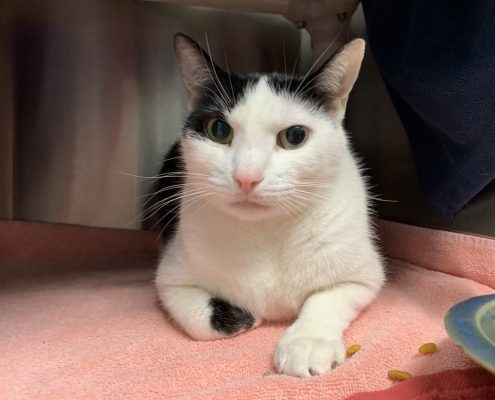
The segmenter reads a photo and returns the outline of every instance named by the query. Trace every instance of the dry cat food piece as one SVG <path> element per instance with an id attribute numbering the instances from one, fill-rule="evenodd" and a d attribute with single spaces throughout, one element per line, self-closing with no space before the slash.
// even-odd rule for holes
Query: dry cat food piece
<path id="1" fill-rule="evenodd" d="M 437 348 L 436 344 L 434 343 L 426 343 L 422 345 L 421 345 L 418 350 L 419 352 L 420 353 L 424 355 L 429 354 L 436 352 Z"/>
<path id="2" fill-rule="evenodd" d="M 348 348 L 346 352 L 348 357 L 350 357 L 354 355 L 355 353 L 361 349 L 361 345 L 357 344 L 353 344 Z"/>
<path id="3" fill-rule="evenodd" d="M 411 378 L 412 376 L 411 374 L 405 371 L 395 370 L 389 370 L 388 373 L 388 377 L 395 380 L 403 381 Z"/>

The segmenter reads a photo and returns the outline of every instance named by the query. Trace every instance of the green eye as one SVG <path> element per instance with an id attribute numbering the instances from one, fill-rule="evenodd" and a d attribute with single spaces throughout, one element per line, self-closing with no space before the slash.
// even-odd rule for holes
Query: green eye
<path id="1" fill-rule="evenodd" d="M 305 126 L 295 125 L 290 127 L 279 132 L 277 138 L 277 144 L 285 149 L 289 150 L 298 148 L 302 146 L 306 142 L 308 135 L 308 130 Z"/>
<path id="2" fill-rule="evenodd" d="M 234 132 L 232 128 L 225 122 L 216 118 L 212 118 L 214 119 L 209 119 L 205 125 L 205 132 L 208 137 L 213 141 L 222 144 L 229 144 L 232 140 Z"/>

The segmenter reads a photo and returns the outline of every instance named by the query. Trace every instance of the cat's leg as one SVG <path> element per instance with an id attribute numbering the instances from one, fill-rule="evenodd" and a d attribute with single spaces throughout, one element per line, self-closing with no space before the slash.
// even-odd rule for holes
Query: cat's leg
<path id="1" fill-rule="evenodd" d="M 357 315 L 361 309 L 371 302 L 379 289 L 351 282 L 348 283 L 341 283 L 330 289 L 315 293 L 306 299 L 297 319 L 286 331 L 278 342 L 273 361 L 278 371 L 292 376 L 305 377 L 322 374 L 345 361 L 345 349 L 343 341 L 343 335 L 349 324 Z"/>
<path id="2" fill-rule="evenodd" d="M 236 307 L 221 299 L 214 297 L 208 292 L 202 288 L 191 286 L 162 286 L 158 285 L 158 290 L 159 296 L 165 308 L 168 312 L 170 316 L 185 332 L 195 339 L 200 340 L 214 340 L 238 334 L 260 323 L 249 312 Z"/>

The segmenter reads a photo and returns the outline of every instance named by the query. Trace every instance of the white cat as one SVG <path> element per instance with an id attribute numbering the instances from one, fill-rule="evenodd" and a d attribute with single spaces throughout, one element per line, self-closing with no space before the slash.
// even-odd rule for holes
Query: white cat
<path id="1" fill-rule="evenodd" d="M 344 362 L 345 356 L 343 333 L 357 314 L 375 298 L 384 281 L 383 262 L 374 244 L 367 207 L 367 193 L 358 165 L 351 152 L 342 122 L 349 93 L 357 77 L 364 53 L 364 41 L 359 39 L 350 42 L 317 72 L 303 79 L 275 73 L 265 74 L 231 75 L 218 68 L 196 42 L 182 34 L 175 34 L 174 43 L 188 94 L 190 113 L 179 141 L 170 153 L 162 168 L 161 193 L 162 218 L 169 226 L 165 228 L 167 243 L 160 261 L 156 277 L 158 294 L 169 315 L 184 331 L 197 340 L 214 340 L 237 334 L 267 321 L 295 320 L 278 342 L 273 359 L 276 369 L 281 373 L 302 377 L 321 374 Z"/>

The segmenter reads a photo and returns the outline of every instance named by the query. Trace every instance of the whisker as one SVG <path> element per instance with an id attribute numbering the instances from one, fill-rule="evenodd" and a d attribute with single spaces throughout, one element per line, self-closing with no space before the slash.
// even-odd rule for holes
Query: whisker
<path id="1" fill-rule="evenodd" d="M 138 220 L 142 222 L 147 220 L 157 213 L 161 209 L 169 204 L 174 202 L 179 201 L 183 198 L 191 197 L 197 194 L 200 194 L 206 191 L 206 189 L 197 189 L 193 191 L 184 192 L 180 192 L 166 198 L 154 204 L 147 208 L 143 211 L 130 222 L 132 223 Z"/>
<path id="2" fill-rule="evenodd" d="M 143 198 L 151 196 L 151 197 L 147 199 L 143 205 L 144 206 L 150 202 L 154 197 L 160 193 L 165 192 L 168 190 L 181 189 L 185 186 L 185 183 L 175 185 L 171 185 L 156 191 L 150 194 L 142 196 L 139 198 Z M 202 183 L 196 182 L 195 183 L 196 188 L 208 188 L 209 186 L 210 185 Z"/>
<path id="3" fill-rule="evenodd" d="M 303 85 L 298 93 L 299 96 L 302 96 L 315 87 L 312 84 L 317 80 L 318 76 L 315 76 L 310 79 Z"/>
<path id="4" fill-rule="evenodd" d="M 113 171 L 119 174 L 131 177 L 142 179 L 156 179 L 159 177 L 155 176 L 145 176 L 137 175 L 120 171 Z"/>
<path id="5" fill-rule="evenodd" d="M 230 98 L 227 92 L 219 79 L 214 63 L 212 61 L 212 68 L 218 83 L 222 89 L 223 93 L 232 105 L 233 102 L 233 99 Z M 207 32 L 205 30 L 205 38 L 207 46 L 208 52 L 211 56 L 211 50 L 209 44 Z"/>
<path id="6" fill-rule="evenodd" d="M 212 194 L 208 192 L 186 200 L 187 201 L 181 201 L 179 205 L 170 210 L 155 223 L 151 229 L 153 230 L 155 227 L 161 223 L 162 220 L 172 212 L 174 212 L 182 207 L 186 208 L 187 206 L 192 204 L 204 197 Z M 171 218 L 160 231 L 160 235 L 173 220 L 179 215 L 180 211 L 176 213 L 172 219 Z"/>
<path id="7" fill-rule="evenodd" d="M 304 182 L 303 183 L 299 183 L 296 185 L 306 187 L 327 188 L 331 188 L 333 185 L 329 183 L 319 182 L 312 182 L 308 183 Z"/>
<path id="8" fill-rule="evenodd" d="M 165 192 L 168 190 L 180 189 L 184 186 L 186 182 L 182 182 L 172 185 L 168 185 L 162 188 L 151 193 L 140 196 L 138 197 L 142 199 L 145 198 L 149 198 L 145 201 L 144 206 L 150 202 L 154 197 L 160 193 Z M 203 186 L 204 187 L 209 185 L 206 182 L 207 180 L 201 177 L 197 177 L 193 176 L 194 180 L 194 186 Z M 161 176 L 156 179 L 163 179 L 167 178 L 174 179 L 172 178 L 186 180 L 187 176 L 175 175 L 168 176 Z"/>
<path id="9" fill-rule="evenodd" d="M 176 213 L 159 232 L 153 244 L 156 245 L 156 243 L 161 237 L 167 226 L 177 217 L 178 213 Z M 161 224 L 160 223 L 169 213 L 174 211 L 180 208 L 181 204 L 179 202 L 179 205 L 178 205 L 172 209 L 165 215 L 163 216 L 152 226 L 151 230 L 153 231 L 157 225 Z"/>
<path id="10" fill-rule="evenodd" d="M 304 213 L 302 211 L 303 207 L 305 207 L 307 206 L 307 202 L 300 198 L 297 195 L 290 198 L 295 203 L 295 207 L 297 207 L 299 212 L 299 218 L 297 221 L 298 224 L 304 217 Z"/>
<path id="11" fill-rule="evenodd" d="M 228 108 L 228 107 L 221 95 L 210 88 L 206 86 L 197 83 L 191 80 L 184 80 L 187 82 L 192 83 L 197 86 L 207 90 L 213 94 L 213 98 L 214 100 L 220 108 Z M 217 88 L 217 90 L 219 90 L 214 80 L 212 75 L 207 66 L 207 62 L 204 56 L 205 55 L 202 55 L 203 59 L 204 62 L 211 78 L 213 82 Z"/>
<path id="12" fill-rule="evenodd" d="M 277 203 L 277 204 L 287 216 L 287 217 L 291 217 L 291 213 L 289 209 L 287 208 L 285 204 L 285 200 L 282 201 Z"/>
<path id="13" fill-rule="evenodd" d="M 297 194 L 292 196 L 293 198 L 298 199 L 298 201 L 306 206 L 310 205 L 311 206 L 315 206 L 320 204 L 324 201 L 323 200 L 315 198 L 307 197 L 309 196 L 297 195 Z"/>
<path id="14" fill-rule="evenodd" d="M 208 196 L 202 197 L 203 200 L 205 200 L 203 205 L 195 210 L 191 216 L 190 217 L 191 220 L 194 220 L 195 216 L 201 211 L 208 206 L 212 204 L 211 203 L 208 199 Z M 210 193 L 209 193 L 210 195 L 212 194 Z M 191 205 L 192 207 L 192 204 Z"/>
<path id="15" fill-rule="evenodd" d="M 230 69 L 229 71 L 229 66 L 227 58 L 227 53 L 228 52 L 224 51 L 224 55 L 227 72 L 229 80 L 231 90 L 232 98 L 233 99 L 235 99 L 235 96 L 232 82 L 231 78 Z"/>
<path id="16" fill-rule="evenodd" d="M 384 202 L 395 203 L 399 203 L 399 201 L 398 200 L 394 200 L 384 199 L 371 195 L 367 195 L 368 199 L 370 199 L 374 201 Z"/>
<path id="17" fill-rule="evenodd" d="M 140 198 L 144 198 L 170 189 L 175 189 L 183 187 L 186 183 L 185 177 L 181 176 L 168 176 L 162 178 L 176 178 L 176 179 L 180 178 L 181 180 L 180 182 L 175 184 L 170 185 L 172 184 L 167 183 L 166 186 L 154 192 L 140 196 Z M 195 186 L 203 186 L 208 185 L 208 181 L 205 179 L 200 178 L 196 177 L 192 177 L 195 179 L 189 179 L 189 182 L 193 182 Z"/>
<path id="18" fill-rule="evenodd" d="M 152 198 L 160 193 L 164 192 L 168 190 L 180 189 L 184 187 L 185 184 L 183 183 L 179 183 L 181 184 L 172 185 L 162 188 L 151 193 L 145 194 L 138 197 L 141 199 L 145 199 L 143 198 L 152 197 L 148 199 L 147 198 L 146 202 L 150 201 Z"/>
<path id="19" fill-rule="evenodd" d="M 179 189 L 183 187 L 184 185 L 184 183 L 180 183 L 182 184 L 179 184 L 167 186 L 154 192 L 146 194 L 139 196 L 139 198 L 146 198 L 151 196 L 152 197 L 162 192 L 172 189 Z"/>
<path id="20" fill-rule="evenodd" d="M 298 187 L 311 188 L 315 188 L 330 189 L 334 186 L 332 184 L 323 182 L 321 181 L 302 181 L 298 183 Z M 400 202 L 398 200 L 386 199 L 384 199 L 379 196 L 368 193 L 366 198 L 376 201 L 385 202 L 396 203 Z"/>
<path id="21" fill-rule="evenodd" d="M 163 163 L 168 161 L 180 158 L 182 158 L 182 155 L 180 155 L 178 156 L 172 157 L 160 160 L 159 162 Z"/>
<path id="22" fill-rule="evenodd" d="M 300 214 L 298 214 L 299 209 L 297 205 L 291 200 L 293 199 L 285 199 L 286 206 L 291 210 L 295 218 L 296 217 L 300 217 Z"/>
<path id="23" fill-rule="evenodd" d="M 201 53 L 206 70 L 207 70 L 210 77 L 218 92 L 218 93 L 209 88 L 206 89 L 210 90 L 214 95 L 214 99 L 218 99 L 223 107 L 227 109 L 228 109 L 228 105 L 222 95 L 222 93 L 215 80 L 208 66 L 208 63 L 202 51 Z M 215 71 L 214 67 L 213 60 L 212 63 L 212 67 Z M 203 87 L 205 86 L 199 85 Z M 205 34 L 206 36 L 206 31 Z"/>
<path id="24" fill-rule="evenodd" d="M 312 196 L 326 200 L 330 200 L 329 198 L 315 193 L 310 192 L 295 188 L 294 191 L 301 194 L 305 194 L 311 196 Z"/>
<path id="25" fill-rule="evenodd" d="M 282 41 L 283 60 L 284 62 L 284 74 L 287 75 L 287 71 L 286 58 L 285 47 L 285 43 L 286 42 Z"/>
<path id="26" fill-rule="evenodd" d="M 309 75 L 320 61 L 330 49 L 341 34 L 343 30 L 344 29 L 340 29 L 336 36 L 334 38 L 330 43 L 323 51 L 320 55 L 314 62 L 308 70 L 299 84 L 295 91 L 293 96 L 291 97 L 294 98 L 298 93 L 299 89 Z"/>
<path id="27" fill-rule="evenodd" d="M 301 49 L 300 49 L 293 65 L 292 71 L 291 74 L 290 79 L 287 84 L 285 88 L 285 91 L 288 91 L 292 82 L 294 78 L 295 72 L 295 70 L 301 54 Z"/>
<path id="28" fill-rule="evenodd" d="M 153 225 L 152 229 L 153 229 L 158 225 L 160 224 L 162 220 L 168 216 L 171 213 L 175 211 L 181 207 L 181 206 L 185 206 L 196 199 L 199 199 L 208 193 L 204 192 L 206 193 L 201 193 L 196 195 L 191 198 L 190 198 L 183 200 L 182 198 L 178 205 L 173 208 L 170 210 L 165 214 Z M 167 223 L 165 226 L 169 225 Z"/>
<path id="29" fill-rule="evenodd" d="M 179 215 L 178 211 L 165 225 L 160 231 L 158 236 L 157 239 L 159 239 L 160 238 L 162 234 L 171 222 L 175 220 Z M 206 199 L 208 195 L 212 194 L 210 192 L 207 196 L 203 196 L 190 203 L 190 204 L 184 207 L 184 211 L 188 209 L 194 204 L 201 199 Z M 209 205 L 211 203 L 207 200 L 199 210 L 201 210 L 205 208 L 205 206 Z M 192 215 L 194 216 L 197 214 L 198 210 L 195 211 L 197 212 Z M 174 208 L 174 211 L 181 206 L 180 204 L 179 207 Z M 153 244 L 156 244 L 156 240 L 155 243 Z"/>
<path id="30" fill-rule="evenodd" d="M 118 171 L 114 171 L 117 173 L 128 176 L 140 179 L 157 179 L 166 177 L 193 176 L 202 176 L 207 177 L 210 175 L 206 174 L 195 173 L 183 172 L 169 172 L 152 176 L 147 176 L 137 175 L 129 173 Z"/>
<path id="31" fill-rule="evenodd" d="M 183 190 L 173 194 L 165 198 L 150 206 L 147 210 L 153 209 L 157 207 L 164 206 L 171 202 L 172 202 L 187 196 L 192 195 L 198 192 L 207 190 L 209 188 L 203 187 L 205 188 L 198 188 L 186 190 Z"/>
<path id="32" fill-rule="evenodd" d="M 173 177 L 180 176 L 185 176 L 183 177 L 192 176 L 207 177 L 211 176 L 208 174 L 196 173 L 188 172 L 184 172 L 176 171 L 174 172 L 168 172 L 156 175 L 155 177 L 160 178 L 169 176 Z"/>

